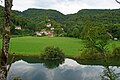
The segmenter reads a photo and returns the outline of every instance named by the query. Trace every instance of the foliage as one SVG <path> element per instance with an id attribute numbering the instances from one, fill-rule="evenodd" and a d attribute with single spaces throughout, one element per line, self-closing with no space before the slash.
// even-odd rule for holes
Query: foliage
<path id="1" fill-rule="evenodd" d="M 112 54 L 116 56 L 120 56 L 120 47 L 118 47 L 114 49 L 112 53 Z"/>
<path id="2" fill-rule="evenodd" d="M 42 9 L 38 9 L 30 8 L 30 9 L 23 11 L 23 13 L 24 17 L 25 17 L 35 22 L 36 23 L 38 23 L 44 20 L 49 19 L 54 20 L 60 23 L 64 20 L 65 20 L 65 15 L 64 15 L 61 13 L 55 10 L 53 10 L 47 9 L 49 10 Z"/>
<path id="3" fill-rule="evenodd" d="M 74 28 L 72 34 L 73 32 L 73 37 L 78 38 L 80 37 L 80 32 L 78 28 Z"/>
<path id="4" fill-rule="evenodd" d="M 87 50 L 83 52 L 80 54 L 80 59 L 90 59 L 90 60 L 94 59 L 98 59 L 103 58 L 100 53 L 99 53 L 96 51 L 93 52 L 93 50 L 91 51 L 92 50 Z"/>
<path id="5" fill-rule="evenodd" d="M 55 60 L 53 59 L 63 60 L 65 56 L 61 49 L 58 47 L 48 46 L 50 47 L 46 47 L 43 54 L 42 53 L 41 58 L 46 59 Z"/>
<path id="6" fill-rule="evenodd" d="M 100 25 L 104 26 L 107 31 L 114 37 L 120 38 L 119 37 L 119 33 L 120 33 L 119 29 L 120 27 L 116 27 L 117 28 L 113 27 L 118 25 L 119 26 L 120 21 L 119 14 L 120 9 L 111 10 L 109 9 L 104 9 L 106 10 L 102 9 L 104 10 L 98 9 L 84 9 L 79 11 L 75 14 L 71 15 L 69 15 L 69 18 L 65 21 L 64 25 L 65 23 L 65 28 L 67 32 L 71 29 L 71 33 L 72 32 L 72 28 L 76 25 L 80 25 L 78 27 L 80 31 L 80 33 L 85 29 L 83 28 L 87 26 L 96 27 L 101 27 Z"/>
<path id="7" fill-rule="evenodd" d="M 37 25 L 37 30 L 36 28 L 37 31 L 44 30 L 49 31 L 55 34 L 53 35 L 55 36 L 59 36 L 64 33 L 64 30 L 62 30 L 63 28 L 62 24 L 57 22 L 58 21 L 47 19 L 46 21 L 46 19 L 42 21 Z M 46 24 L 51 24 L 51 26 L 49 27 L 46 26 Z M 54 30 L 51 30 L 52 29 Z"/>
<path id="8" fill-rule="evenodd" d="M 15 77 L 14 80 L 23 80 L 19 77 Z"/>
<path id="9" fill-rule="evenodd" d="M 106 50 L 106 45 L 108 44 L 109 36 L 107 33 L 106 29 L 103 27 L 102 26 L 100 27 L 86 26 L 83 30 L 82 34 L 81 32 L 81 37 L 82 35 L 84 40 L 85 38 L 86 42 L 85 41 L 86 45 L 85 43 L 87 49 L 88 48 L 90 50 L 94 51 L 94 49 L 98 51 L 100 53 L 104 53 Z"/>
<path id="10" fill-rule="evenodd" d="M 60 59 L 62 60 L 44 60 L 43 62 L 45 67 L 50 68 L 48 69 L 53 69 L 59 66 L 60 63 L 61 65 L 64 61 L 64 59 Z"/>
<path id="11" fill-rule="evenodd" d="M 114 68 L 109 66 L 104 66 L 103 75 L 101 75 L 101 77 L 102 79 L 100 80 L 119 80 L 120 74 L 120 73 L 116 73 Z"/>
<path id="12" fill-rule="evenodd" d="M 111 24 L 111 25 L 107 27 L 109 33 L 111 33 L 111 35 L 115 38 L 116 38 L 120 39 L 120 34 L 119 36 L 120 32 L 120 24 Z"/>
<path id="13" fill-rule="evenodd" d="M 66 37 L 75 37 L 75 38 L 79 36 L 79 38 L 81 38 L 80 35 L 84 30 L 84 27 L 88 26 L 97 27 L 101 27 L 100 25 L 104 26 L 104 27 L 107 31 L 108 32 L 114 37 L 112 38 L 116 38 L 120 39 L 120 20 L 119 13 L 120 9 L 112 9 L 114 10 L 106 9 L 84 9 L 79 11 L 75 14 L 73 14 L 65 15 L 55 10 L 51 10 L 37 9 L 29 9 L 22 12 L 13 10 L 12 12 L 11 21 L 12 28 L 11 29 L 11 34 L 14 35 L 24 35 L 28 34 L 30 35 L 35 34 L 33 33 L 42 29 L 46 28 L 45 24 L 49 22 L 48 21 L 50 18 L 52 25 L 52 27 L 56 27 L 55 31 L 55 35 L 58 36 L 62 33 L 60 28 L 64 28 L 65 33 L 67 33 Z M 3 8 L 4 7 L 0 6 L 0 31 L 2 31 L 3 21 Z M 21 31 L 15 30 L 15 26 L 21 26 L 24 31 Z M 76 33 L 80 33 L 78 34 L 76 36 Z"/>

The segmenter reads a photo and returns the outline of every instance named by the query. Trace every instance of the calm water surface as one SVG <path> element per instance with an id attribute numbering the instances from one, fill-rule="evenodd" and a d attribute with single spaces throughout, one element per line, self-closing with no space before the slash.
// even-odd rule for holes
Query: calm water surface
<path id="1" fill-rule="evenodd" d="M 95 66 L 91 65 L 82 65 L 78 63 L 74 60 L 72 59 L 66 58 L 64 62 L 63 63 L 56 66 L 54 65 L 51 64 L 53 63 L 48 63 L 48 64 L 44 62 L 42 63 L 29 63 L 22 60 L 17 61 L 13 63 L 10 69 L 8 76 L 8 80 L 12 80 L 16 77 L 20 77 L 23 80 L 110 80 L 110 75 L 112 79 L 113 77 L 114 79 L 115 80 L 120 80 L 119 76 L 120 68 L 115 66 L 99 66 L 93 65 Z"/>

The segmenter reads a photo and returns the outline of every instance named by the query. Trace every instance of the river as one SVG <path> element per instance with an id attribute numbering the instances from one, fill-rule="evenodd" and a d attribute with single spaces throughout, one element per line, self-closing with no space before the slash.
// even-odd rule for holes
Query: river
<path id="1" fill-rule="evenodd" d="M 120 70 L 120 68 L 117 66 L 110 66 L 94 65 L 83 65 L 78 63 L 74 60 L 72 59 L 66 58 L 64 62 L 60 64 L 53 61 L 51 63 L 47 62 L 42 62 L 41 60 L 41 63 L 29 63 L 23 60 L 19 60 L 14 62 L 13 64 L 12 62 L 12 65 L 8 74 L 8 76 L 7 80 L 12 80 L 17 77 L 18 78 L 22 79 L 23 80 L 112 80 L 110 79 L 116 80 L 120 80 L 119 76 Z"/>

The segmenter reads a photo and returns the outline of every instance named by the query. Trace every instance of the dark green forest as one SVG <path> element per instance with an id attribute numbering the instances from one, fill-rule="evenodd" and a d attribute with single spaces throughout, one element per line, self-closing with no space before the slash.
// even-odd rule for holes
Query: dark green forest
<path id="1" fill-rule="evenodd" d="M 47 27 L 46 28 L 46 24 L 50 23 L 52 27 L 53 29 L 54 27 L 54 32 L 55 36 L 76 37 L 74 38 L 84 38 L 85 32 L 86 34 L 89 30 L 98 29 L 102 28 L 111 38 L 115 38 L 120 39 L 120 9 L 85 9 L 81 10 L 74 14 L 71 14 L 65 15 L 59 12 L 60 11 L 53 10 L 47 9 L 49 10 L 41 9 L 37 9 L 31 8 L 22 12 L 14 10 L 12 10 L 11 21 L 11 35 L 20 35 L 24 36 L 29 35 L 35 35 L 35 32 L 43 29 L 47 30 L 51 30 Z M 4 11 L 2 6 L 0 6 L 0 31 L 2 34 L 3 20 L 3 11 Z M 15 29 L 16 26 L 20 26 L 21 28 L 21 30 L 17 29 Z M 64 30 L 61 30 L 62 29 Z"/>

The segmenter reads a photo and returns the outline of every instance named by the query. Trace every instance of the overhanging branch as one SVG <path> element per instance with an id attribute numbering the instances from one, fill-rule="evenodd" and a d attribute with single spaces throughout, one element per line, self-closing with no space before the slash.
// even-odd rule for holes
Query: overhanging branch
<path id="1" fill-rule="evenodd" d="M 120 4 L 120 1 L 116 0 L 115 1 Z"/>

